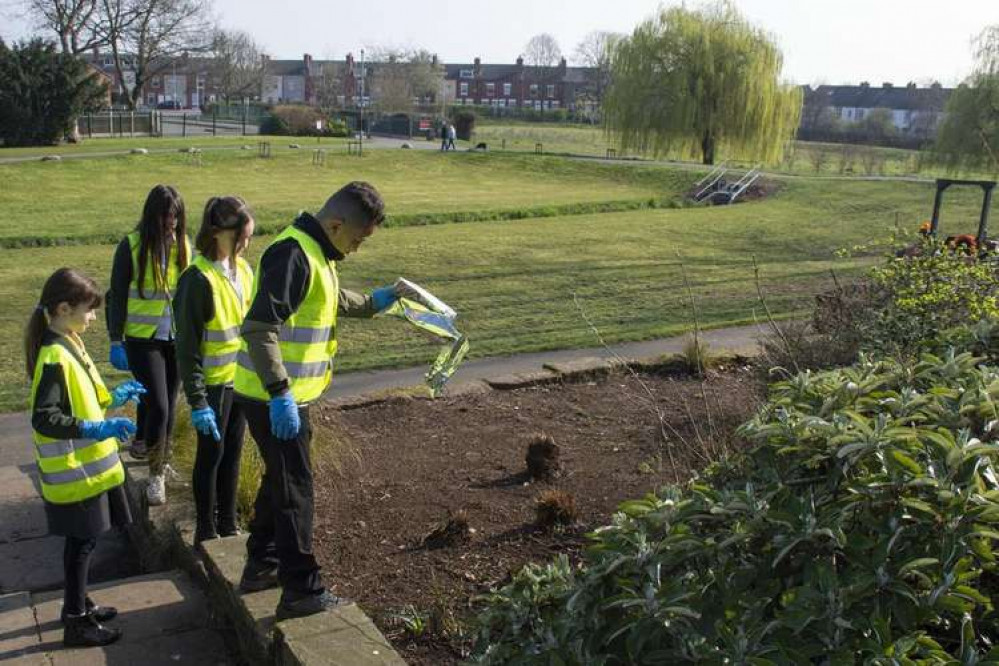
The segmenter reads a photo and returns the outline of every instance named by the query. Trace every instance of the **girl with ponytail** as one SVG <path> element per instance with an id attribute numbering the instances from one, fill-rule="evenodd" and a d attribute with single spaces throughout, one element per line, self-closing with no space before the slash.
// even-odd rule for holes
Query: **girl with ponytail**
<path id="1" fill-rule="evenodd" d="M 65 646 L 103 646 L 118 640 L 122 631 L 103 625 L 118 613 L 114 608 L 98 606 L 87 596 L 87 578 L 90 560 L 99 535 L 112 527 L 132 522 L 123 486 L 124 470 L 118 456 L 118 441 L 125 441 L 136 429 L 128 418 L 105 416 L 105 410 L 136 401 L 144 390 L 138 382 L 129 381 L 108 392 L 80 337 L 95 317 L 94 311 L 103 300 L 94 281 L 71 268 L 60 268 L 46 281 L 40 299 L 26 326 L 24 341 L 27 374 L 32 383 L 32 405 L 31 420 L 40 485 L 50 534 L 65 536 L 64 556 L 65 594 L 62 616 Z"/>
<path id="2" fill-rule="evenodd" d="M 212 197 L 206 204 L 196 244 L 199 253 L 179 279 L 174 304 L 177 328 L 177 355 L 184 391 L 191 410 L 192 422 L 197 433 L 197 447 L 192 484 L 196 510 L 195 542 L 237 534 L 236 499 L 240 457 L 246 425 L 241 406 L 233 400 L 233 384 L 240 345 L 239 330 L 252 295 L 253 272 L 242 256 L 254 231 L 254 219 L 246 203 L 237 196 Z"/>

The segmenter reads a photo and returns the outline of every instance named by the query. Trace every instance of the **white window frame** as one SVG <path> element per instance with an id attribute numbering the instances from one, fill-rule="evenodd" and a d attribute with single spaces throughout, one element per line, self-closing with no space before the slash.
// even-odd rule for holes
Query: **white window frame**
<path id="1" fill-rule="evenodd" d="M 512 83 L 507 82 L 503 84 L 503 96 L 509 98 L 512 93 Z"/>
<path id="2" fill-rule="evenodd" d="M 491 82 L 486 82 L 486 93 L 487 97 L 495 97 L 495 83 Z"/>
<path id="3" fill-rule="evenodd" d="M 555 84 L 547 84 L 546 89 L 546 97 L 549 99 L 553 99 L 555 96 Z"/>
<path id="4" fill-rule="evenodd" d="M 459 95 L 462 97 L 468 97 L 468 90 L 469 86 L 467 82 L 461 82 L 459 86 Z"/>

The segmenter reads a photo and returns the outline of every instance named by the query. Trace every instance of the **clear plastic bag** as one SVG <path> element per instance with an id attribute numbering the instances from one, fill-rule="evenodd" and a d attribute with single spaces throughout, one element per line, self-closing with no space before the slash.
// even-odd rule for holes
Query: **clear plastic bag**
<path id="1" fill-rule="evenodd" d="M 399 278 L 394 285 L 399 299 L 378 313 L 381 316 L 396 316 L 433 335 L 449 342 L 443 346 L 424 378 L 433 398 L 440 396 L 447 382 L 462 362 L 469 348 L 469 343 L 466 337 L 457 330 L 454 323 L 457 316 L 456 311 L 427 290 L 404 278 Z"/>

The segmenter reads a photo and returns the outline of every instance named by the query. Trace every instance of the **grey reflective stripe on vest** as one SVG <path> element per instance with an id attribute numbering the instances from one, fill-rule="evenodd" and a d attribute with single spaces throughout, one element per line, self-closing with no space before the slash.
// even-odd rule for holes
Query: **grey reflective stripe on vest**
<path id="1" fill-rule="evenodd" d="M 279 340 L 282 342 L 307 343 L 318 343 L 327 342 L 331 336 L 332 329 L 328 328 L 315 328 L 293 327 L 283 326 L 280 331 Z"/>
<path id="2" fill-rule="evenodd" d="M 145 296 L 141 295 L 137 288 L 130 288 L 128 296 L 134 299 L 158 301 L 166 301 L 170 299 L 166 293 L 158 292 L 145 292 Z"/>
<path id="3" fill-rule="evenodd" d="M 300 362 L 285 362 L 284 365 L 289 377 L 299 378 L 314 377 L 321 377 L 325 375 L 330 366 L 330 360 L 324 360 L 326 361 L 298 363 Z"/>
<path id="4" fill-rule="evenodd" d="M 291 378 L 321 377 L 325 375 L 330 365 L 329 359 L 323 361 L 302 363 L 285 361 L 283 364 L 288 375 Z M 256 372 L 254 366 L 250 357 L 246 351 L 242 350 L 238 353 L 237 360 L 238 365 L 252 372 Z"/>
<path id="5" fill-rule="evenodd" d="M 75 451 L 81 451 L 98 443 L 98 440 L 90 439 L 81 439 L 77 440 L 61 440 L 48 443 L 42 443 L 36 444 L 37 453 L 40 458 L 53 458 L 65 456 Z"/>
<path id="6" fill-rule="evenodd" d="M 224 366 L 237 361 L 238 351 L 226 354 L 218 355 L 206 355 L 203 359 L 202 363 L 203 367 L 217 367 Z"/>
<path id="7" fill-rule="evenodd" d="M 169 313 L 160 316 L 154 315 L 145 315 L 128 313 L 126 321 L 128 323 L 150 325 L 157 325 L 162 321 L 169 321 L 170 319 Z"/>
<path id="8" fill-rule="evenodd" d="M 119 462 L 117 451 L 112 451 L 108 456 L 79 467 L 57 472 L 46 472 L 39 470 L 41 481 L 48 485 L 56 485 L 72 483 L 97 476 L 115 467 Z"/>
<path id="9" fill-rule="evenodd" d="M 234 340 L 239 336 L 239 327 L 237 326 L 222 330 L 205 330 L 203 339 L 207 342 L 226 342 Z"/>

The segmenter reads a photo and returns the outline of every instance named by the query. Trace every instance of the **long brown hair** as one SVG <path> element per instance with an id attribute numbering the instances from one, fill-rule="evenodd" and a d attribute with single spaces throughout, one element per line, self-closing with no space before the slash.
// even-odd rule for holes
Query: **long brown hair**
<path id="1" fill-rule="evenodd" d="M 173 186 L 159 184 L 153 187 L 149 193 L 145 202 L 141 219 L 137 226 L 140 239 L 136 280 L 140 296 L 144 298 L 144 279 L 147 267 L 151 263 L 153 268 L 154 282 L 158 290 L 164 290 L 166 277 L 161 270 L 159 258 L 166 254 L 168 240 L 163 228 L 163 220 L 170 216 L 174 217 L 176 221 L 175 231 L 177 248 L 176 262 L 178 274 L 187 266 L 187 255 L 186 216 L 184 202 L 177 190 Z"/>
<path id="2" fill-rule="evenodd" d="M 235 196 L 225 196 L 221 197 L 212 197 L 207 201 L 204 211 L 201 226 L 195 239 L 195 246 L 202 255 L 214 261 L 218 259 L 218 244 L 216 236 L 218 232 L 233 229 L 237 229 L 240 233 L 253 218 L 252 211 L 242 198 Z"/>
<path id="3" fill-rule="evenodd" d="M 49 317 L 54 316 L 57 306 L 64 302 L 74 308 L 82 304 L 87 304 L 94 308 L 100 307 L 102 303 L 102 296 L 94 280 L 72 268 L 60 268 L 49 277 L 43 287 L 39 303 L 33 311 L 25 328 L 24 341 L 26 372 L 29 379 L 33 379 L 35 367 L 45 331 L 48 327 Z"/>

